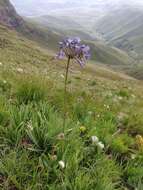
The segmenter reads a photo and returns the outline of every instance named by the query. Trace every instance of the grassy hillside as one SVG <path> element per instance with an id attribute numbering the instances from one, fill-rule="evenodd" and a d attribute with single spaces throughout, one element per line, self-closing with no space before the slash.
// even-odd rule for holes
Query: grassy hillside
<path id="1" fill-rule="evenodd" d="M 126 52 L 135 60 L 130 62 L 131 63 L 125 66 L 122 66 L 118 69 L 122 69 L 122 71 L 130 75 L 139 79 L 143 79 L 142 75 L 143 73 L 142 62 L 143 58 L 142 54 L 143 50 L 143 29 L 142 18 L 143 14 L 141 10 L 140 9 L 136 9 L 132 7 L 127 7 L 129 8 L 123 8 L 109 14 L 108 14 L 98 21 L 94 28 L 102 35 L 104 39 L 106 39 L 108 45 L 112 45 Z M 114 68 L 117 69 L 119 68 Z"/>
<path id="2" fill-rule="evenodd" d="M 85 43 L 88 43 L 91 47 L 92 59 L 99 62 L 106 64 L 109 66 L 115 66 L 113 67 L 119 66 L 119 68 L 123 68 L 121 67 L 125 65 L 130 65 L 133 61 L 133 59 L 128 56 L 128 54 L 123 51 L 116 48 L 112 46 L 107 45 L 103 42 L 99 41 L 92 42 L 88 41 Z"/>
<path id="3" fill-rule="evenodd" d="M 89 190 L 93 189 L 100 190 L 128 190 L 135 189 L 142 190 L 143 185 L 142 181 L 143 177 L 143 138 L 143 125 L 142 112 L 143 92 L 142 83 L 125 75 L 91 64 L 82 69 L 73 64 L 70 68 L 70 75 L 68 81 L 68 97 L 66 127 L 63 134 L 63 89 L 65 61 L 52 60 L 50 56 L 33 42 L 23 38 L 13 31 L 1 26 L 0 29 L 0 189 L 7 190 L 40 190 L 57 190 L 61 189 L 76 190 Z M 100 143 L 93 142 L 96 135 L 99 139 Z"/>
<path id="4" fill-rule="evenodd" d="M 41 26 L 47 28 L 52 30 L 50 31 L 55 31 L 63 36 L 79 36 L 81 38 L 88 40 L 92 40 L 92 36 L 86 31 L 85 31 L 84 27 L 79 24 L 76 20 L 69 17 L 64 16 L 56 17 L 48 15 L 43 15 L 45 16 L 35 17 L 30 19 L 29 17 L 27 20 L 28 21 L 30 21 L 36 25 Z"/>
<path id="5" fill-rule="evenodd" d="M 106 39 L 111 43 L 117 47 L 124 50 L 130 52 L 133 56 L 135 53 L 138 54 L 138 58 L 142 59 L 143 41 L 142 42 L 143 34 L 143 29 L 142 18 L 143 14 L 141 10 L 139 9 L 134 9 L 133 7 L 129 7 L 127 8 L 123 8 L 118 10 L 114 12 L 112 12 L 101 19 L 98 22 L 95 27 L 104 37 Z"/>
<path id="6" fill-rule="evenodd" d="M 53 31 L 46 27 L 40 27 L 30 22 L 25 21 L 23 18 L 18 15 L 15 9 L 9 0 L 1 0 L 0 5 L 0 23 L 4 25 L 5 26 L 7 26 L 12 29 L 15 30 L 25 37 L 29 39 L 37 42 L 42 46 L 47 47 L 47 46 L 51 48 L 52 49 L 54 48 L 57 41 L 61 38 L 61 34 L 57 32 Z M 52 42 L 51 40 L 52 38 Z"/>
<path id="7" fill-rule="evenodd" d="M 8 26 L 12 29 L 17 31 L 20 37 L 20 35 L 25 37 L 30 40 L 32 40 L 36 42 L 42 47 L 49 49 L 53 51 L 57 51 L 56 46 L 57 48 L 57 42 L 59 41 L 66 36 L 77 36 L 82 37 L 80 38 L 90 41 L 88 42 L 92 48 L 92 59 L 95 61 L 106 64 L 111 66 L 115 65 L 119 67 L 119 68 L 126 64 L 126 65 L 130 65 L 132 61 L 126 53 L 122 52 L 122 51 L 107 45 L 103 42 L 102 43 L 97 40 L 93 40 L 91 36 L 87 33 L 82 28 L 81 26 L 71 19 L 67 21 L 67 18 L 62 17 L 58 18 L 54 17 L 46 16 L 41 17 L 37 20 L 25 20 L 18 15 L 15 10 L 11 3 L 7 0 L 8 1 L 2 1 L 0 7 L 0 22 L 4 25 Z M 2 47 L 7 42 L 3 42 L 6 39 L 2 39 Z M 16 42 L 11 40 L 13 45 L 14 44 Z M 3 37 L 3 32 L 1 32 Z"/>
<path id="8" fill-rule="evenodd" d="M 61 27 L 64 29 L 71 29 L 79 27 L 81 27 L 80 24 L 76 23 L 77 22 L 69 19 L 68 21 L 67 18 L 63 16 L 62 18 L 62 16 L 58 18 L 58 17 L 51 16 L 49 15 L 44 15 L 46 16 L 35 17 L 31 19 L 34 20 L 39 23 L 43 25 L 47 25 L 45 26 L 56 28 L 61 29 Z"/>
<path id="9" fill-rule="evenodd" d="M 64 37 L 65 36 L 78 36 L 85 40 L 85 43 L 88 43 L 92 48 L 92 53 L 91 51 L 92 56 L 91 58 L 92 60 L 112 66 L 119 66 L 121 69 L 123 65 L 131 65 L 129 64 L 133 62 L 133 59 L 128 56 L 128 54 L 121 50 L 108 45 L 105 43 L 101 41 L 96 39 L 93 40 L 92 37 L 85 33 L 83 29 L 83 32 L 79 26 L 76 31 L 74 25 L 75 24 L 70 24 L 71 28 L 73 25 L 73 29 L 68 28 L 67 21 L 66 17 L 65 20 L 62 18 L 59 19 L 47 16 L 46 18 L 45 16 L 43 17 L 37 18 L 31 20 L 32 23 L 34 23 L 34 26 L 37 22 L 37 26 L 42 26 L 44 29 L 46 25 L 50 27 L 51 31 L 55 31 Z M 55 46 L 55 41 L 58 40 L 58 39 L 55 40 L 55 35 L 51 36 L 51 41 L 53 42 L 53 46 Z M 49 44 L 48 48 L 51 48 L 51 44 Z M 65 24 L 65 26 L 61 23 L 64 22 Z M 60 28 L 58 25 L 58 24 L 62 26 Z M 52 22 L 54 20 L 57 22 Z M 69 22 L 70 23 L 73 21 Z M 41 42 L 42 44 L 42 39 Z M 48 19 L 49 17 L 49 21 Z"/>

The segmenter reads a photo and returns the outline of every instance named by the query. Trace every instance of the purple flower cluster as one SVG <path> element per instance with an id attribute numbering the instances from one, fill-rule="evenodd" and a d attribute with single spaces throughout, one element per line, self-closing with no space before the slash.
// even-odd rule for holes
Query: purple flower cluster
<path id="1" fill-rule="evenodd" d="M 90 58 L 90 47 L 86 45 L 82 44 L 81 45 L 81 41 L 80 38 L 67 38 L 65 39 L 61 42 L 59 43 L 60 47 L 60 50 L 57 56 L 59 59 L 63 59 L 65 56 L 71 59 L 74 59 L 76 62 L 77 63 L 81 65 L 81 66 L 85 66 L 84 65 L 86 61 L 86 60 Z"/>

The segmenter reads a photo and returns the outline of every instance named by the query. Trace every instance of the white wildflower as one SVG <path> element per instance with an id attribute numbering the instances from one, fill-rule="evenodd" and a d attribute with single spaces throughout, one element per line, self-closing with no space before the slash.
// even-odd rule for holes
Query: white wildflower
<path id="1" fill-rule="evenodd" d="M 8 82 L 5 80 L 3 80 L 3 83 L 6 84 Z"/>
<path id="2" fill-rule="evenodd" d="M 91 115 L 94 113 L 92 111 L 88 111 L 88 114 Z"/>
<path id="3" fill-rule="evenodd" d="M 98 142 L 97 145 L 102 151 L 104 148 L 104 144 L 102 142 Z"/>
<path id="4" fill-rule="evenodd" d="M 133 159 L 133 161 L 136 157 L 136 155 L 135 154 L 131 154 L 131 159 Z"/>
<path id="5" fill-rule="evenodd" d="M 98 137 L 97 136 L 93 136 L 91 137 L 92 143 L 98 143 L 99 141 Z"/>
<path id="6" fill-rule="evenodd" d="M 17 68 L 17 71 L 21 73 L 23 73 L 23 69 L 21 68 Z"/>
<path id="7" fill-rule="evenodd" d="M 131 96 L 132 98 L 136 98 L 136 97 L 133 93 Z"/>
<path id="8" fill-rule="evenodd" d="M 108 105 L 105 107 L 108 109 L 110 109 L 110 106 Z"/>
<path id="9" fill-rule="evenodd" d="M 64 79 L 65 78 L 63 74 L 59 75 L 62 76 L 60 77 Z"/>
<path id="10" fill-rule="evenodd" d="M 65 167 L 65 165 L 64 161 L 60 160 L 62 161 L 59 161 L 59 165 L 63 170 Z"/>
<path id="11" fill-rule="evenodd" d="M 97 117 L 100 118 L 100 115 L 98 113 Z"/>
<path id="12" fill-rule="evenodd" d="M 110 109 L 110 106 L 105 104 L 104 103 L 104 107 L 108 109 Z"/>
<path id="13" fill-rule="evenodd" d="M 2 66 L 4 64 L 0 62 L 0 66 Z"/>
<path id="14" fill-rule="evenodd" d="M 119 96 L 118 98 L 119 100 L 123 100 L 123 97 Z"/>

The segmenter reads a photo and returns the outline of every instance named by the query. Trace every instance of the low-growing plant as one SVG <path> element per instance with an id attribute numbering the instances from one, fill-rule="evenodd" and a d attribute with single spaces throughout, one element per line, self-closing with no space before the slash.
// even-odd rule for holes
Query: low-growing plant
<path id="1" fill-rule="evenodd" d="M 38 102 L 43 100 L 46 99 L 47 94 L 46 83 L 44 80 L 40 80 L 35 78 L 30 77 L 29 79 L 24 79 L 20 81 L 19 82 L 18 87 L 17 85 L 16 97 L 19 103 L 29 104 L 27 103 L 31 102 Z"/>
<path id="2" fill-rule="evenodd" d="M 10 120 L 10 116 L 8 112 L 9 111 L 1 110 L 0 111 L 0 125 L 4 126 L 8 125 L 8 124 Z"/>
<path id="3" fill-rule="evenodd" d="M 128 98 L 129 97 L 129 93 L 131 93 L 126 90 L 122 89 L 116 94 L 119 96 Z"/>
<path id="4" fill-rule="evenodd" d="M 126 128 L 129 134 L 133 135 L 134 136 L 138 134 L 143 135 L 143 120 L 142 113 L 136 113 L 138 114 L 132 113 L 131 112 L 131 117 L 129 117 L 125 124 L 126 124 Z"/>
<path id="5" fill-rule="evenodd" d="M 143 161 L 142 152 L 141 152 L 134 154 L 131 160 L 129 160 L 127 164 L 124 172 L 124 176 L 127 180 L 128 185 L 133 188 L 139 188 L 137 189 L 141 190 L 143 186 Z"/>
<path id="6" fill-rule="evenodd" d="M 61 132 L 62 126 L 61 117 L 60 119 L 54 110 L 54 109 L 49 107 L 46 103 L 40 103 L 38 109 L 34 109 L 35 113 L 32 114 L 31 118 L 30 123 L 27 123 L 26 129 L 28 137 L 33 144 L 33 151 L 35 147 L 35 151 L 42 152 L 48 151 L 48 152 L 52 151 L 53 145 L 54 147 L 54 142 L 56 142 L 57 135 Z"/>
<path id="7" fill-rule="evenodd" d="M 8 81 L 4 80 L 0 80 L 0 92 L 5 93 L 9 93 L 11 89 L 11 85 Z"/>
<path id="8" fill-rule="evenodd" d="M 134 143 L 133 139 L 126 134 L 118 134 L 120 135 L 116 134 L 118 135 L 114 137 L 111 143 L 111 147 L 112 151 L 118 154 L 123 154 L 128 153 L 130 149 L 131 149 L 134 144 Z"/>

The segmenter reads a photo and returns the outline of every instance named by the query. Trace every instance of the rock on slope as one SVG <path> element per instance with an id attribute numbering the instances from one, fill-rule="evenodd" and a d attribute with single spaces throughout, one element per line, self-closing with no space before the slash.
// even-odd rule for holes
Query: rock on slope
<path id="1" fill-rule="evenodd" d="M 13 6 L 10 2 L 9 0 L 1 0 L 0 3 L 0 23 L 7 26 L 11 28 L 17 28 L 21 27 L 25 24 L 23 19 L 17 14 Z"/>

